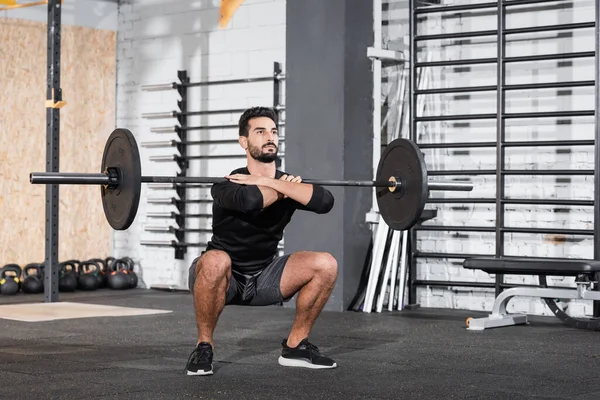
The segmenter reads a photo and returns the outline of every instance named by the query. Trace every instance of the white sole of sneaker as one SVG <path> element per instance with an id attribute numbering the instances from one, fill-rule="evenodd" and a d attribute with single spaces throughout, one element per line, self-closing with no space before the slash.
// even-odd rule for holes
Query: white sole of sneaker
<path id="1" fill-rule="evenodd" d="M 337 362 L 330 366 L 320 365 L 316 365 L 304 360 L 294 359 L 290 359 L 279 356 L 278 363 L 283 366 L 292 367 L 300 367 L 312 369 L 331 369 L 337 367 Z"/>
<path id="2" fill-rule="evenodd" d="M 187 370 L 186 373 L 187 376 L 202 376 L 211 375 L 213 374 L 213 370 L 207 371 L 200 370 L 196 372 L 194 372 Z"/>

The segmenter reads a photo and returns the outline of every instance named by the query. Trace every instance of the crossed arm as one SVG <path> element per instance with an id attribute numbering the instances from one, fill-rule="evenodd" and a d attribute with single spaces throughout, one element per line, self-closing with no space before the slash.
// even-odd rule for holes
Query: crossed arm
<path id="1" fill-rule="evenodd" d="M 318 185 L 301 183 L 301 178 L 284 175 L 279 179 L 243 174 L 225 176 L 230 181 L 214 185 L 211 192 L 216 202 L 226 208 L 244 211 L 251 211 L 265 208 L 279 200 L 290 198 L 299 204 L 298 208 L 319 213 L 326 213 L 330 211 L 334 203 L 333 195 L 329 191 Z"/>

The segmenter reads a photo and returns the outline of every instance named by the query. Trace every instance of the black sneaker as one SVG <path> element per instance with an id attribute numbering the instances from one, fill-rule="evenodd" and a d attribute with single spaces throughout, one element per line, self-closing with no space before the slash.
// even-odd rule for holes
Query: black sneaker
<path id="1" fill-rule="evenodd" d="M 212 347 L 209 343 L 205 342 L 201 342 L 191 354 L 186 365 L 185 374 L 194 376 L 201 375 L 213 375 L 213 368 L 212 364 L 213 356 L 213 351 Z"/>
<path id="2" fill-rule="evenodd" d="M 278 361 L 280 365 L 291 367 L 302 367 L 314 369 L 320 369 L 337 368 L 337 363 L 333 360 L 320 354 L 318 347 L 309 342 L 308 338 L 304 338 L 294 349 L 287 346 L 287 339 L 282 340 L 282 353 Z"/>

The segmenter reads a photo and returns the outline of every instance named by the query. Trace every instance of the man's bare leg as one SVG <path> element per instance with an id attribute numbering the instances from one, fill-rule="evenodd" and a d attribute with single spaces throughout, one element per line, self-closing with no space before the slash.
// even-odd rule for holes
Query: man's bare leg
<path id="1" fill-rule="evenodd" d="M 318 252 L 298 252 L 290 255 L 283 272 L 280 285 L 283 297 L 288 298 L 297 293 L 296 314 L 294 322 L 286 344 L 290 347 L 296 347 L 304 339 L 308 337 L 311 330 L 327 301 L 335 285 L 338 272 L 337 262 L 333 256 L 328 253 Z"/>
<path id="2" fill-rule="evenodd" d="M 198 339 L 196 348 L 189 358 L 185 370 L 186 375 L 200 376 L 213 374 L 213 351 L 214 347 L 213 334 L 219 317 L 225 305 L 227 291 L 231 277 L 231 261 L 228 255 L 224 252 L 216 250 L 210 250 L 202 255 L 197 261 L 195 271 L 195 279 L 193 288 L 195 309 L 198 332 Z"/>
<path id="3" fill-rule="evenodd" d="M 209 250 L 201 256 L 196 265 L 196 277 L 194 285 L 194 301 L 197 325 L 198 329 L 198 339 L 197 344 L 204 342 L 210 343 L 214 348 L 213 335 L 219 317 L 225 305 L 227 291 L 231 277 L 231 261 L 229 257 L 225 252 L 217 250 Z"/>

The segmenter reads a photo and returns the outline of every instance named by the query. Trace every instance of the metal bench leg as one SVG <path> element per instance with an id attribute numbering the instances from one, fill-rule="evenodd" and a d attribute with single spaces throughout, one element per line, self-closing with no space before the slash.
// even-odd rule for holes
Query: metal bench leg
<path id="1" fill-rule="evenodd" d="M 488 317 L 480 318 L 467 318 L 467 325 L 469 330 L 482 330 L 492 328 L 521 324 L 525 324 L 528 322 L 526 314 L 507 314 L 506 307 L 512 297 L 519 296 L 526 297 L 575 299 L 582 298 L 576 289 L 531 288 L 523 287 L 518 287 L 503 291 L 495 300 L 492 312 Z"/>

